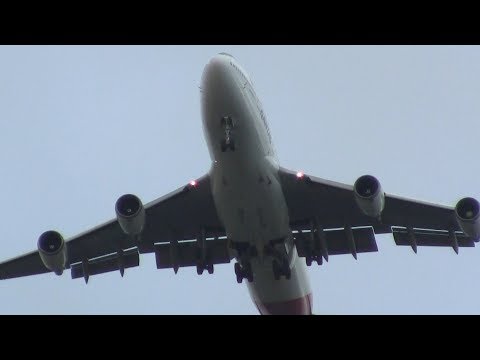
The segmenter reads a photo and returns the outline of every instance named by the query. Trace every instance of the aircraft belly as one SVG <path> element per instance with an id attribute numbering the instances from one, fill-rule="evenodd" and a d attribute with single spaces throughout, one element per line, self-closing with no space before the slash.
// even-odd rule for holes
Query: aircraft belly
<path id="1" fill-rule="evenodd" d="M 208 80 L 202 87 L 202 112 L 203 128 L 212 161 L 210 176 L 213 196 L 218 215 L 224 226 L 228 239 L 235 243 L 249 243 L 256 247 L 258 255 L 250 259 L 254 281 L 250 283 L 246 280 L 251 296 L 261 313 L 284 313 L 307 314 L 311 313 L 311 291 L 306 274 L 306 265 L 297 255 L 296 250 L 292 243 L 288 208 L 279 179 L 277 162 L 263 113 L 253 91 L 247 88 L 245 80 L 238 76 L 230 61 L 223 67 L 216 63 L 209 69 Z M 273 240 L 287 239 L 286 250 L 291 271 L 291 278 L 287 281 L 283 275 L 279 280 L 275 280 L 272 264 L 273 257 L 264 251 L 265 246 Z"/>
<path id="2" fill-rule="evenodd" d="M 246 166 L 241 162 L 216 163 L 212 182 L 214 199 L 219 214 L 224 224 L 228 237 L 235 242 L 249 242 L 258 247 L 262 247 L 271 240 L 288 236 L 290 232 L 289 226 L 288 211 L 281 187 L 274 170 L 268 166 L 267 162 L 253 166 Z"/>

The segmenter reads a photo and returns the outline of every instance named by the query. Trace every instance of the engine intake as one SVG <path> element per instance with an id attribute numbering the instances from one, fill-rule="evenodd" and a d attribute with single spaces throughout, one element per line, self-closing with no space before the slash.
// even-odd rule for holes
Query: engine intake
<path id="1" fill-rule="evenodd" d="M 455 212 L 458 224 L 465 233 L 472 238 L 477 239 L 480 237 L 480 204 L 476 199 L 469 197 L 460 200 L 457 204 L 455 208 Z"/>
<path id="2" fill-rule="evenodd" d="M 354 196 L 357 204 L 361 211 L 366 215 L 372 217 L 378 218 L 381 214 L 384 208 L 385 202 L 385 195 L 379 182 L 376 178 L 370 175 L 364 175 L 357 179 L 354 185 Z"/>
<path id="3" fill-rule="evenodd" d="M 66 265 L 67 260 L 67 256 L 65 242 L 61 234 L 55 231 L 45 231 L 39 238 L 37 243 L 37 247 L 39 252 L 40 257 L 43 263 L 49 270 L 54 271 L 57 275 L 61 275 Z"/>
<path id="4" fill-rule="evenodd" d="M 131 194 L 127 194 L 122 196 L 118 199 L 116 203 L 115 208 L 117 219 L 122 229 L 127 235 L 131 235 L 133 236 L 138 235 L 142 232 L 145 222 L 145 211 L 143 205 L 141 201 L 137 196 Z"/>

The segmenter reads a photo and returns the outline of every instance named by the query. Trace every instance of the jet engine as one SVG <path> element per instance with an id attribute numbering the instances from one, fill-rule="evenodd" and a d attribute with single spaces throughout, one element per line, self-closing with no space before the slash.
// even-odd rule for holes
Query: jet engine
<path id="1" fill-rule="evenodd" d="M 479 202 L 473 198 L 468 197 L 460 200 L 457 204 L 455 208 L 455 212 L 458 223 L 464 233 L 473 238 L 477 240 L 480 236 L 480 206 Z"/>
<path id="2" fill-rule="evenodd" d="M 142 231 L 144 227 L 145 221 L 145 210 L 141 201 L 137 196 L 131 194 L 127 194 L 122 196 L 118 199 L 116 203 L 115 208 L 117 219 L 123 231 L 128 235 L 134 236 L 139 235 Z"/>
<path id="3" fill-rule="evenodd" d="M 385 195 L 379 182 L 376 178 L 370 175 L 364 175 L 357 179 L 354 185 L 354 196 L 357 204 L 361 211 L 366 215 L 371 217 L 378 218 L 381 214 L 384 208 L 385 202 Z"/>
<path id="4" fill-rule="evenodd" d="M 61 234 L 55 231 L 46 231 L 39 237 L 37 245 L 40 257 L 43 263 L 49 270 L 54 271 L 57 275 L 61 275 L 66 265 L 67 259 L 67 255 L 65 242 Z"/>

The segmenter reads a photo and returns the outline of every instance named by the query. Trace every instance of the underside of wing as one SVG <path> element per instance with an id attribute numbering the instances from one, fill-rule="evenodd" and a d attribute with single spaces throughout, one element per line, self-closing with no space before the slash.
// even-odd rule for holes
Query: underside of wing
<path id="1" fill-rule="evenodd" d="M 474 198 L 465 198 L 459 201 L 455 208 L 400 197 L 385 193 L 377 179 L 368 175 L 360 177 L 353 186 L 327 180 L 281 168 L 280 177 L 289 212 L 291 228 L 296 233 L 303 233 L 297 243 L 297 247 L 314 250 L 299 253 L 314 259 L 333 253 L 334 243 L 343 244 L 343 253 L 352 253 L 355 257 L 358 252 L 358 245 L 365 241 L 365 234 L 360 235 L 358 228 L 371 227 L 376 234 L 393 233 L 396 245 L 409 245 L 416 252 L 418 246 L 444 246 L 451 247 L 458 253 L 458 247 L 472 247 L 480 235 L 480 205 Z M 367 235 L 370 251 L 377 251 L 372 239 Z M 329 239 L 336 232 L 341 235 L 338 240 Z"/>
<path id="2" fill-rule="evenodd" d="M 72 279 L 83 277 L 87 282 L 89 276 L 117 270 L 123 275 L 125 269 L 139 265 L 141 253 L 156 253 L 158 268 L 172 268 L 176 271 L 183 266 L 195 266 L 199 269 L 206 269 L 213 273 L 213 264 L 228 263 L 231 258 L 224 228 L 218 217 L 211 192 L 210 177 L 206 175 L 158 199 L 144 205 L 136 196 L 129 194 L 122 196 L 116 203 L 116 218 L 83 233 L 66 240 L 56 231 L 48 231 L 41 235 L 38 242 L 38 250 L 0 264 L 0 279 L 10 278 L 44 273 L 52 271 L 59 274 L 70 267 Z"/>

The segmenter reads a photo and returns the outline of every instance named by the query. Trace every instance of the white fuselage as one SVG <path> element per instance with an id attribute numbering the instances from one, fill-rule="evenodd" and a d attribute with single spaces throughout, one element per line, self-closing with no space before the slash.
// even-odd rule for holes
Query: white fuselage
<path id="1" fill-rule="evenodd" d="M 252 258 L 251 263 L 254 280 L 248 286 L 252 298 L 261 314 L 289 313 L 294 314 L 310 314 L 312 306 L 312 295 L 306 272 L 306 265 L 297 255 L 292 239 L 287 207 L 278 175 L 279 167 L 265 115 L 248 76 L 234 58 L 226 54 L 218 54 L 206 65 L 202 80 L 201 93 L 202 116 L 204 133 L 212 161 L 210 173 L 213 195 L 218 214 L 225 228 L 228 239 L 236 243 L 247 242 L 257 249 L 258 256 Z M 276 239 L 285 239 L 284 248 L 288 257 L 292 278 L 275 280 L 272 268 L 272 257 L 264 254 L 265 245 Z M 232 119 L 233 125 L 231 136 L 235 145 L 235 149 L 221 149 L 226 137 L 225 128 L 221 120 L 226 117 Z"/>

